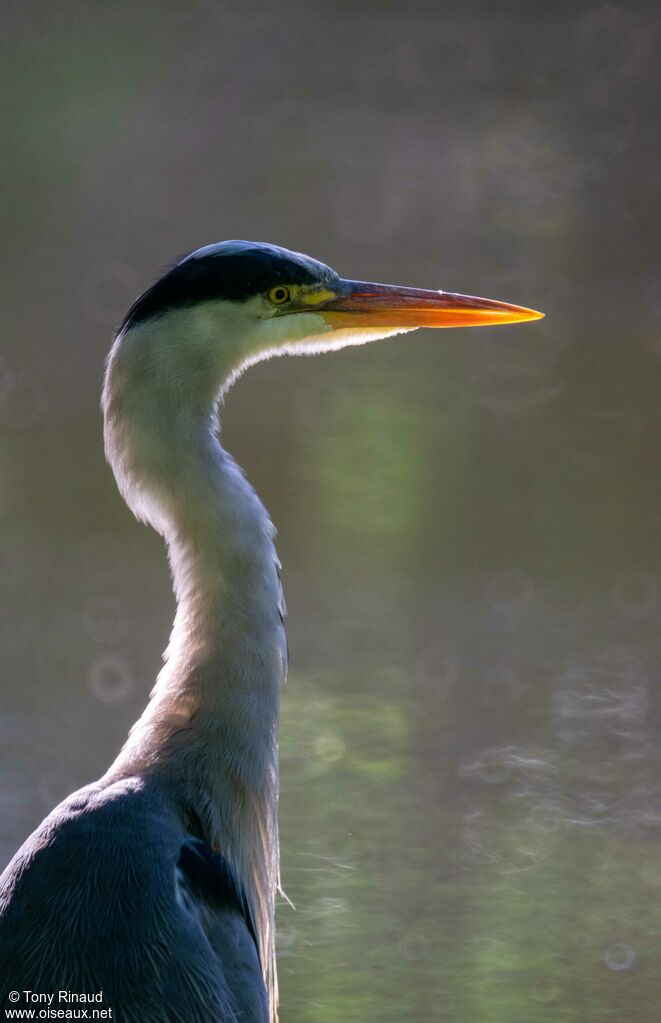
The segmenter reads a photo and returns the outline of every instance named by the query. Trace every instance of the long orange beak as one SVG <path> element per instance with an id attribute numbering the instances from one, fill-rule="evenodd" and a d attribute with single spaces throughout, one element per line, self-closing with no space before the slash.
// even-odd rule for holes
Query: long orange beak
<path id="1" fill-rule="evenodd" d="M 316 310 L 335 327 L 366 326 L 371 325 L 401 327 L 457 327 L 520 322 L 542 318 L 544 314 L 531 309 L 487 299 L 445 292 L 343 280 L 340 295 L 321 304 Z"/>

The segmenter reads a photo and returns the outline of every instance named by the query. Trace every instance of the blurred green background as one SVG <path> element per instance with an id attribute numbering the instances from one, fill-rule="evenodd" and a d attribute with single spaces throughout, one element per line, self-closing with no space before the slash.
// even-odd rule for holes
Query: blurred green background
<path id="1" fill-rule="evenodd" d="M 277 524 L 288 604 L 291 662 L 281 726 L 283 881 L 296 909 L 278 908 L 283 1023 L 630 1023 L 658 1023 L 661 998 L 661 801 L 659 653 L 659 385 L 661 354 L 659 9 L 653 4 L 306 0 L 284 2 L 3 0 L 0 73 L 3 103 L 0 401 L 0 843 L 3 863 L 56 800 L 104 771 L 143 705 L 159 666 L 174 606 L 160 539 L 131 520 L 103 460 L 98 400 L 104 355 L 131 299 L 182 252 L 223 237 L 267 240 L 308 252 L 351 277 L 482 294 L 543 309 L 547 319 L 524 326 L 419 333 L 316 360 L 276 360 L 253 369 L 228 398 L 223 441 L 245 467 Z"/>

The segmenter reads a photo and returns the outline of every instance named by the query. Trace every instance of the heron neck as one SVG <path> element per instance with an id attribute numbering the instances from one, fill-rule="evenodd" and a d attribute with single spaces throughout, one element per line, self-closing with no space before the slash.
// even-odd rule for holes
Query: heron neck
<path id="1" fill-rule="evenodd" d="M 211 417 L 187 420 L 178 417 L 167 441 L 167 463 L 143 455 L 159 446 L 146 440 L 145 424 L 140 425 L 142 464 L 136 464 L 136 452 L 125 458 L 124 476 L 141 479 L 144 490 L 138 502 L 166 539 L 177 601 L 176 615 L 165 661 L 149 703 L 108 775 L 140 774 L 162 785 L 178 805 L 186 825 L 222 853 L 240 873 L 253 904 L 265 968 L 273 973 L 273 900 L 278 877 L 277 800 L 278 796 L 277 727 L 280 688 L 284 678 L 286 650 L 282 620 L 282 599 L 272 527 L 265 509 L 242 472 L 218 442 Z"/>
<path id="2" fill-rule="evenodd" d="M 227 785 L 242 803 L 273 783 L 280 684 L 284 674 L 280 585 L 271 522 L 255 492 L 206 424 L 179 423 L 168 446 L 169 464 L 150 490 L 158 495 L 158 527 L 166 539 L 177 602 L 176 615 L 163 667 L 147 709 L 134 727 L 118 762 L 153 772 L 163 772 L 179 780 L 187 806 L 207 840 L 223 846 L 233 841 L 231 822 L 227 820 Z"/>

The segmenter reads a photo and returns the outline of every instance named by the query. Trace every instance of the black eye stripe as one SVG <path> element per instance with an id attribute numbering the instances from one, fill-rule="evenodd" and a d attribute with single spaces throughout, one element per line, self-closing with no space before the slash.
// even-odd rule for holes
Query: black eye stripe
<path id="1" fill-rule="evenodd" d="M 189 308 L 203 302 L 216 299 L 234 301 L 244 301 L 258 294 L 267 295 L 280 287 L 287 295 L 282 299 L 276 299 L 275 304 L 284 304 L 291 296 L 289 285 L 330 285 L 338 276 L 325 265 L 279 248 L 259 243 L 219 243 L 214 253 L 203 249 L 200 255 L 194 254 L 180 262 L 163 276 L 136 301 L 119 329 L 125 329 L 174 309 Z"/>

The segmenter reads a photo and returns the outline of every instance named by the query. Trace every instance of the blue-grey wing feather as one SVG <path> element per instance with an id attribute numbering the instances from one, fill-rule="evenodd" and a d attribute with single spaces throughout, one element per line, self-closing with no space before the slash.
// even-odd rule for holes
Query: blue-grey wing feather
<path id="1" fill-rule="evenodd" d="M 26 841 L 0 878 L 0 1006 L 4 1006 L 11 990 L 51 993 L 64 989 L 79 993 L 102 994 L 118 1023 L 268 1023 L 267 1002 L 255 939 L 254 921 L 242 886 L 221 856 L 186 832 L 171 806 L 141 781 L 130 779 L 107 787 L 90 785 L 61 804 Z"/>

